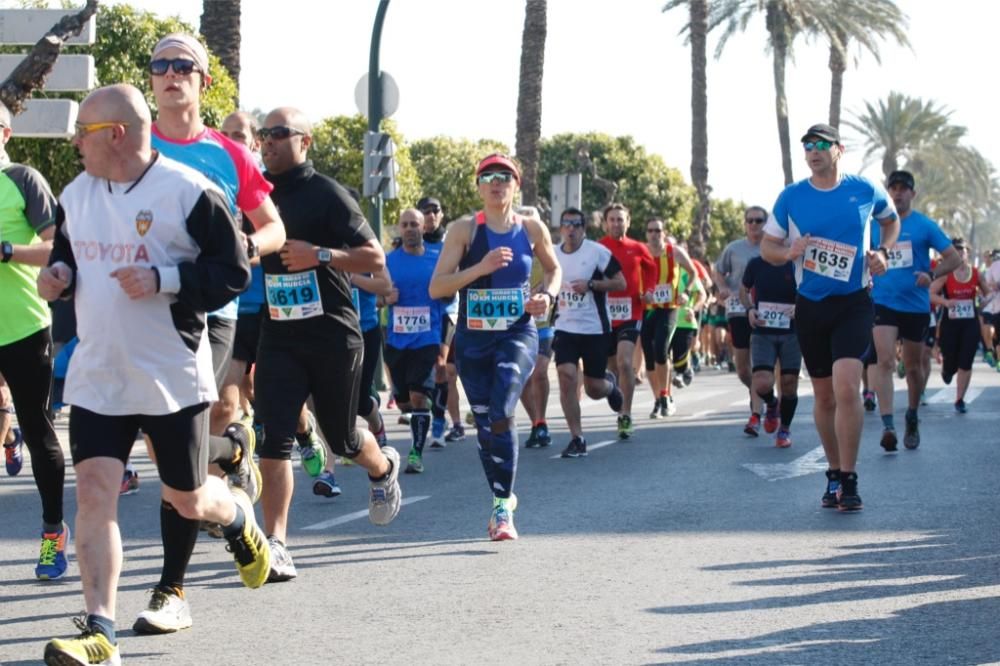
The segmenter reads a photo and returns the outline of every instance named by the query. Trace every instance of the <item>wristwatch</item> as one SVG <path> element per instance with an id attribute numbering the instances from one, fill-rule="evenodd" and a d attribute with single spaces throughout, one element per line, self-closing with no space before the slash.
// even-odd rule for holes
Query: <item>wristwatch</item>
<path id="1" fill-rule="evenodd" d="M 876 248 L 876 251 L 881 252 L 886 260 L 887 262 L 889 259 L 889 253 L 888 249 L 884 246 L 880 246 Z"/>
<path id="2" fill-rule="evenodd" d="M 590 279 L 587 283 L 587 287 L 589 291 L 594 291 L 594 281 Z"/>
<path id="3" fill-rule="evenodd" d="M 0 244 L 0 262 L 5 263 L 10 262 L 13 256 L 13 249 L 12 244 L 8 241 L 3 241 Z"/>
<path id="4" fill-rule="evenodd" d="M 259 256 L 259 247 L 253 237 L 248 235 L 246 238 L 247 250 L 247 254 L 249 259 L 253 259 Z"/>
<path id="5" fill-rule="evenodd" d="M 330 264 L 332 260 L 332 250 L 325 248 L 319 248 L 317 251 L 317 259 L 320 264 L 325 266 Z"/>

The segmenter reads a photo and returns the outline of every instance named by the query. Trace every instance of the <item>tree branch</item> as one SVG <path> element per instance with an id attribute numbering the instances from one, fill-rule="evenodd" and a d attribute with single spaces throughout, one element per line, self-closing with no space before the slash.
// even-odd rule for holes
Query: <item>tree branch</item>
<path id="1" fill-rule="evenodd" d="M 77 14 L 65 16 L 43 36 L 0 86 L 0 99 L 15 116 L 24 110 L 24 101 L 29 98 L 34 90 L 42 88 L 56 61 L 66 40 L 80 34 L 89 19 L 95 14 L 99 4 L 98 0 L 87 0 L 86 6 Z"/>

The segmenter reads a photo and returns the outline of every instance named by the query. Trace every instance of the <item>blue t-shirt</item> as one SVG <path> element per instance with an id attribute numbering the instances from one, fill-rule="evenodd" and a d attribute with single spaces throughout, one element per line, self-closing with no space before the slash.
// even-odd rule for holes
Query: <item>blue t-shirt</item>
<path id="1" fill-rule="evenodd" d="M 920 272 L 931 273 L 930 247 L 940 252 L 951 246 L 950 240 L 933 220 L 918 212 L 913 211 L 901 220 L 901 230 L 896 244 L 889 249 L 889 269 L 884 275 L 874 276 L 872 296 L 875 303 L 901 312 L 926 313 L 930 310 L 929 288 L 916 285 L 915 273 Z M 872 235 L 872 247 L 880 246 L 880 229 L 876 226 Z"/>
<path id="2" fill-rule="evenodd" d="M 883 220 L 895 217 L 895 208 L 883 187 L 861 176 L 845 174 L 835 188 L 820 191 L 807 179 L 788 186 L 779 196 L 764 230 L 769 235 L 790 240 L 809 235 L 811 240 L 805 254 L 796 261 L 796 275 L 800 295 L 814 301 L 833 295 L 843 295 L 856 292 L 867 286 L 869 278 L 865 253 L 871 246 L 870 240 L 872 219 Z"/>
<path id="3" fill-rule="evenodd" d="M 367 332 L 379 325 L 376 303 L 376 295 L 356 286 L 352 286 L 352 301 L 359 316 L 360 326 L 362 332 Z M 370 278 L 372 274 L 364 274 Z"/>
<path id="4" fill-rule="evenodd" d="M 389 310 L 387 343 L 398 349 L 411 349 L 440 344 L 442 302 L 429 296 L 429 286 L 437 261 L 437 254 L 425 252 L 421 255 L 408 254 L 402 247 L 390 252 L 386 261 L 394 286 L 399 292 L 399 299 Z"/>

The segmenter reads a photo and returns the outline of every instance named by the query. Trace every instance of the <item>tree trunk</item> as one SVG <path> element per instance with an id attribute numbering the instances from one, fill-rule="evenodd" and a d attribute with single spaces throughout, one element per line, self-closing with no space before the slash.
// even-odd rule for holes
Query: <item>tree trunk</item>
<path id="1" fill-rule="evenodd" d="M 847 37 L 842 31 L 837 31 L 836 35 L 831 39 L 829 62 L 829 68 L 831 72 L 831 87 L 829 117 L 829 124 L 835 128 L 839 128 L 842 101 L 843 85 L 843 79 L 846 69 Z"/>
<path id="2" fill-rule="evenodd" d="M 692 71 L 692 97 L 691 101 L 692 121 L 692 143 L 691 176 L 698 197 L 689 244 L 690 253 L 698 258 L 704 258 L 706 240 L 710 237 L 710 188 L 708 184 L 707 138 L 707 62 L 706 49 L 708 0 L 689 0 L 690 36 Z"/>
<path id="3" fill-rule="evenodd" d="M 772 40 L 773 60 L 773 71 L 775 91 L 776 113 L 785 186 L 791 184 L 793 180 L 793 176 L 790 152 L 790 141 L 788 111 L 785 87 L 785 70 L 789 46 L 787 28 L 774 0 L 768 3 L 766 22 Z"/>
<path id="4" fill-rule="evenodd" d="M 546 0 L 526 0 L 525 17 L 522 40 L 519 87 L 517 111 L 515 151 L 522 168 L 521 181 L 522 201 L 523 205 L 538 205 L 538 182 L 539 142 L 541 132 L 542 86 L 545 44 L 547 27 L 546 20 Z"/>
<path id="5" fill-rule="evenodd" d="M 241 36 L 240 32 L 241 18 L 241 0 L 202 0 L 203 12 L 200 19 L 200 32 L 204 36 L 209 50 L 218 57 L 236 85 L 237 97 L 234 101 L 235 106 L 239 106 L 239 84 Z"/>

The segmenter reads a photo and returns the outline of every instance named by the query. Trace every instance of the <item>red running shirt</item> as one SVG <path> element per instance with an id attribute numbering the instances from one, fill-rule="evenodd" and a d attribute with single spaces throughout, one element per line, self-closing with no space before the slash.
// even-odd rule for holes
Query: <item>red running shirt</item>
<path id="1" fill-rule="evenodd" d="M 625 290 L 608 294 L 613 326 L 628 321 L 638 321 L 642 319 L 645 308 L 641 298 L 642 293 L 653 289 L 657 282 L 657 265 L 647 247 L 642 243 L 627 237 L 617 240 L 605 235 L 598 242 L 608 248 L 621 267 L 627 285 Z M 624 301 L 625 297 L 631 300 L 630 306 Z"/>

